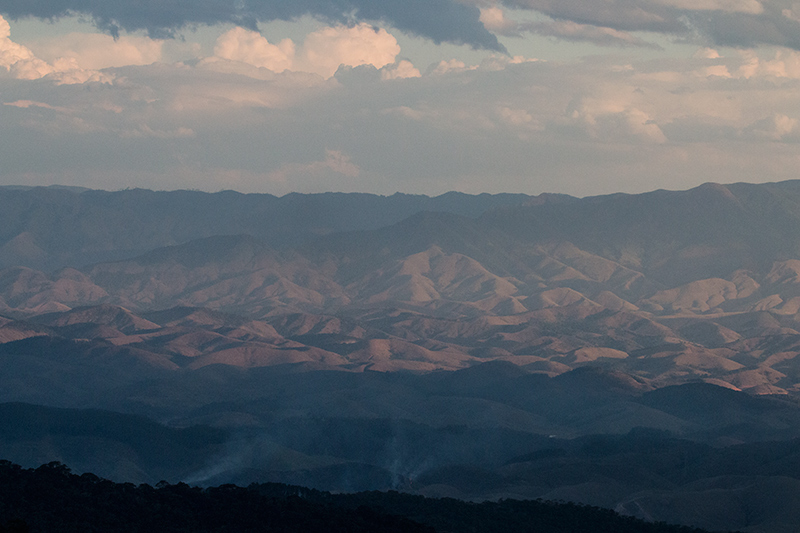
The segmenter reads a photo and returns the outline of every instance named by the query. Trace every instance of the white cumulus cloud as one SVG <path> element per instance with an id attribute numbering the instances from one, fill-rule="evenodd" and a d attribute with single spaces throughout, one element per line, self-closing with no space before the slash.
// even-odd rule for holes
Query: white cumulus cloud
<path id="1" fill-rule="evenodd" d="M 326 78 L 332 77 L 341 65 L 353 67 L 364 65 L 371 65 L 378 69 L 394 64 L 401 49 L 395 38 L 384 29 L 378 29 L 363 23 L 350 27 L 341 25 L 333 27 L 326 27 L 308 34 L 302 44 L 298 47 L 289 39 L 285 39 L 276 45 L 271 43 L 261 34 L 238 27 L 227 32 L 218 39 L 215 48 L 215 55 L 220 58 L 237 61 L 279 72 L 286 70 L 314 73 Z M 407 65 L 402 62 L 396 66 L 396 77 L 407 77 L 414 76 L 413 65 Z"/>
<path id="2" fill-rule="evenodd" d="M 78 84 L 91 81 L 109 82 L 113 79 L 109 76 L 90 69 L 83 69 L 74 58 L 62 56 L 49 63 L 36 56 L 30 49 L 13 41 L 11 37 L 10 24 L 0 15 L 0 68 L 5 68 L 15 79 L 33 80 L 48 76 L 59 84 Z"/>
<path id="3" fill-rule="evenodd" d="M 295 55 L 295 44 L 289 39 L 285 39 L 276 45 L 271 43 L 258 32 L 247 30 L 240 27 L 235 27 L 218 38 L 214 51 L 215 55 L 222 58 L 246 63 L 254 66 L 268 69 L 278 73 L 292 68 Z"/>
<path id="4" fill-rule="evenodd" d="M 352 27 L 341 26 L 324 28 L 308 35 L 304 42 L 297 59 L 296 69 L 317 73 L 325 77 L 331 77 L 341 65 L 352 66 L 371 65 L 379 69 L 394 62 L 400 51 L 400 47 L 395 38 L 384 29 L 378 29 L 366 24 L 360 24 Z"/>
<path id="5" fill-rule="evenodd" d="M 477 65 L 467 66 L 463 61 L 456 59 L 451 59 L 449 60 L 443 60 L 431 68 L 430 73 L 436 75 L 442 75 L 451 72 L 461 72 L 469 70 L 475 70 L 479 67 Z"/>
<path id="6" fill-rule="evenodd" d="M 30 49 L 11 40 L 11 29 L 9 23 L 0 15 L 0 67 L 3 67 L 15 77 L 19 79 L 35 79 L 43 77 L 53 71 L 53 68 L 36 57 Z"/>
<path id="7" fill-rule="evenodd" d="M 485 7 L 480 9 L 480 20 L 488 30 L 496 33 L 503 34 L 518 35 L 518 24 L 506 18 L 503 8 L 496 6 Z"/>
<path id="8" fill-rule="evenodd" d="M 422 76 L 420 72 L 409 60 L 402 60 L 395 64 L 384 67 L 381 71 L 381 78 L 384 80 L 388 80 L 408 78 L 417 78 Z"/>

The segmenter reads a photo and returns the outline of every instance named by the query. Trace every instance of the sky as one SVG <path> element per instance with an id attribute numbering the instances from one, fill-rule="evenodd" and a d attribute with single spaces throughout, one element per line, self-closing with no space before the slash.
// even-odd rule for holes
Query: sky
<path id="1" fill-rule="evenodd" d="M 766 182 L 797 178 L 800 161 L 800 2 L 789 0 L 294 0 L 0 0 L 0 185 L 68 185 L 110 190 L 129 188 L 223 190 L 277 194 L 324 191 L 437 194 L 453 190 L 468 192 L 568 193 L 577 196 L 693 187 L 705 182 Z"/>

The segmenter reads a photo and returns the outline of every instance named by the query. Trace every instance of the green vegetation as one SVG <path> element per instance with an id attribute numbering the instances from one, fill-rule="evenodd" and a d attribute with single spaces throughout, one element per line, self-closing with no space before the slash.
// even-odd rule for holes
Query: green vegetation
<path id="1" fill-rule="evenodd" d="M 113 483 L 90 474 L 76 475 L 61 463 L 50 463 L 35 469 L 25 469 L 6 461 L 0 461 L 0 533 L 49 531 L 70 532 L 118 531 L 205 532 L 295 531 L 316 532 L 464 532 L 485 533 L 496 532 L 575 533 L 586 532 L 689 533 L 701 530 L 657 523 L 648 523 L 599 508 L 562 503 L 505 500 L 497 502 L 469 503 L 451 499 L 433 499 L 392 492 L 370 492 L 339 495 L 281 484 L 255 484 L 245 488 L 229 485 L 203 489 L 182 483 L 173 485 L 163 482 L 156 486 Z"/>

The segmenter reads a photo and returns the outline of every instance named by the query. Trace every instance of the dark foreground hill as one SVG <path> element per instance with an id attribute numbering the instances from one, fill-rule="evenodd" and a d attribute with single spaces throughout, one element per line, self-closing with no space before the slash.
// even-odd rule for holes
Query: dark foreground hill
<path id="1" fill-rule="evenodd" d="M 431 499 L 392 492 L 384 493 L 374 492 L 338 495 L 293 486 L 274 484 L 252 485 L 246 488 L 231 485 L 202 489 L 184 484 L 172 485 L 161 483 L 155 488 L 148 485 L 117 484 L 90 474 L 74 475 L 61 463 L 51 463 L 30 471 L 3 460 L 0 464 L 0 532 L 24 532 L 165 531 L 174 532 L 350 532 L 457 532 L 616 533 L 697 533 L 701 530 L 644 521 L 618 515 L 612 511 L 571 504 L 509 500 L 476 504 L 450 499 Z"/>

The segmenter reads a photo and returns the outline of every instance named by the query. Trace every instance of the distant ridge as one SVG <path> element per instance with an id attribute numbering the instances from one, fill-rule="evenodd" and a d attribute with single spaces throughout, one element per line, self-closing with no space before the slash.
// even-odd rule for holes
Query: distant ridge
<path id="1" fill-rule="evenodd" d="M 254 236 L 277 248 L 292 247 L 333 232 L 375 229 L 393 224 L 421 211 L 449 212 L 472 217 L 499 206 L 519 205 L 536 199 L 524 194 L 471 195 L 453 192 L 434 197 L 396 193 L 390 196 L 359 193 L 290 194 L 280 197 L 264 194 L 243 194 L 232 191 L 209 193 L 194 191 L 156 191 L 134 189 L 112 192 L 60 186 L 42 187 L 0 186 L 0 267 L 26 266 L 49 271 L 66 266 L 81 267 L 91 263 L 132 257 L 156 248 L 184 243 L 196 239 L 218 235 L 246 234 Z"/>

